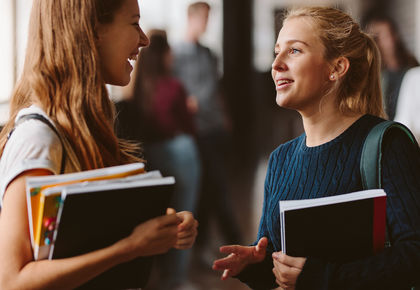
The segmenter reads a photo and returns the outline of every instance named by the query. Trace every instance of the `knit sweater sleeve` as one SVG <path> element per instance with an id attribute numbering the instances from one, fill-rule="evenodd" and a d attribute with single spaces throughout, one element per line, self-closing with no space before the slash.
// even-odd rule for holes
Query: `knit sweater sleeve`
<path id="1" fill-rule="evenodd" d="M 382 167 L 382 173 L 383 187 L 387 194 L 387 223 L 392 246 L 376 255 L 360 260 L 342 264 L 329 262 L 308 257 L 306 262 L 297 282 L 296 289 L 407 289 L 411 286 L 420 284 L 418 273 L 420 272 L 420 180 L 418 176 L 420 169 L 420 151 L 418 146 L 413 145 L 405 134 L 397 130 L 387 135 L 383 152 Z"/>
<path id="2" fill-rule="evenodd" d="M 236 276 L 239 280 L 246 284 L 251 288 L 256 290 L 271 289 L 278 287 L 275 281 L 274 273 L 272 273 L 273 265 L 272 257 L 273 249 L 271 241 L 269 240 L 265 259 L 262 262 L 248 265 L 241 273 Z M 275 157 L 275 151 L 270 156 L 264 189 L 264 200 L 262 216 L 260 222 L 257 242 L 256 240 L 253 245 L 257 244 L 259 239 L 263 237 L 268 237 L 268 227 L 266 222 L 268 213 L 270 197 L 270 189 L 273 172 L 273 160 Z"/>

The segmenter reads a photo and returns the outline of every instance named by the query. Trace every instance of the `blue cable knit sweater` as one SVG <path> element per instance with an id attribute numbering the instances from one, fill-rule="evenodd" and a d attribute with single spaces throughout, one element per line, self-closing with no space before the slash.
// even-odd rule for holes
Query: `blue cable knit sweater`
<path id="1" fill-rule="evenodd" d="M 419 285 L 420 269 L 420 151 L 403 133 L 396 131 L 387 134 L 383 156 L 382 171 L 383 187 L 387 194 L 387 220 L 392 247 L 386 249 L 378 255 L 349 263 L 341 264 L 308 257 L 303 269 L 298 278 L 296 289 L 406 289 L 415 284 Z M 282 200 L 303 199 L 330 196 L 362 190 L 361 178 L 359 170 L 361 151 L 365 139 L 370 129 L 383 120 L 370 115 L 364 115 L 339 136 L 331 141 L 317 147 L 307 147 L 305 134 L 280 146 L 271 154 L 265 183 L 263 211 L 257 241 L 265 235 L 269 241 L 267 256 L 263 262 L 247 266 L 237 277 L 254 289 L 271 289 L 277 287 L 272 271 L 273 265 L 271 257 L 272 251 L 281 251 L 278 201 Z"/>

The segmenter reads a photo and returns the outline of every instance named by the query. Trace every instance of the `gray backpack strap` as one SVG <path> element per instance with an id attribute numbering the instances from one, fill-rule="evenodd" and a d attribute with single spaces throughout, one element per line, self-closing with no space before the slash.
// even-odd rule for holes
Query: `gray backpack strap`
<path id="1" fill-rule="evenodd" d="M 63 174 L 65 170 L 66 154 L 66 152 L 63 141 L 61 138 L 59 133 L 53 124 L 46 118 L 43 115 L 35 113 L 24 115 L 23 116 L 19 118 L 15 125 L 9 133 L 7 138 L 9 139 L 16 127 L 20 124 L 28 120 L 34 119 L 42 122 L 48 126 L 58 137 L 62 146 L 62 153 L 60 169 L 60 174 Z"/>
<path id="2" fill-rule="evenodd" d="M 383 139 L 386 133 L 394 129 L 401 130 L 406 133 L 414 144 L 417 144 L 416 139 L 408 128 L 400 123 L 392 121 L 384 121 L 373 127 L 367 136 L 363 145 L 360 163 L 360 170 L 363 188 L 364 189 L 369 189 L 382 188 L 381 162 L 382 158 L 382 149 Z M 388 231 L 386 227 L 386 247 L 390 247 L 390 243 Z"/>

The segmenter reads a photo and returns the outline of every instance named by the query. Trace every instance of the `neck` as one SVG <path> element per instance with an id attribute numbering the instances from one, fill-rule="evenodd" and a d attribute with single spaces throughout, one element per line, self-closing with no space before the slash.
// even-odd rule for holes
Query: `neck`
<path id="1" fill-rule="evenodd" d="M 200 36 L 194 29 L 191 24 L 189 24 L 185 35 L 185 40 L 188 42 L 194 43 L 198 43 L 199 41 Z"/>
<path id="2" fill-rule="evenodd" d="M 400 65 L 396 56 L 394 52 L 390 52 L 388 53 L 384 53 L 382 54 L 383 58 L 382 58 L 384 66 L 388 69 L 392 71 L 396 71 L 400 69 Z"/>
<path id="3" fill-rule="evenodd" d="M 306 146 L 311 147 L 318 146 L 326 143 L 334 139 L 344 132 L 347 129 L 358 119 L 363 115 L 361 114 L 344 115 L 340 112 L 337 107 L 336 107 L 331 110 L 323 110 L 311 115 L 306 115 L 302 114 L 303 124 L 306 135 Z"/>

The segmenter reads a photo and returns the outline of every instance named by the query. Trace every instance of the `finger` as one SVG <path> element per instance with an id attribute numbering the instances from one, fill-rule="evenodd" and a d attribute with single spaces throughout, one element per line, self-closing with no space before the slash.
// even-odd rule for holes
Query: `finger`
<path id="1" fill-rule="evenodd" d="M 193 244 L 193 242 L 189 242 L 191 243 L 185 243 L 181 244 L 177 243 L 178 244 L 174 245 L 174 248 L 179 250 L 183 250 L 191 248 Z"/>
<path id="2" fill-rule="evenodd" d="M 171 208 L 167 208 L 166 213 L 167 215 L 176 214 L 176 213 L 175 209 Z"/>
<path id="3" fill-rule="evenodd" d="M 221 279 L 221 280 L 225 280 L 229 278 L 230 276 L 230 272 L 232 272 L 228 269 L 225 269 L 223 272 Z"/>
<path id="4" fill-rule="evenodd" d="M 272 254 L 273 259 L 274 259 L 282 263 L 291 267 L 296 267 L 294 268 L 302 269 L 306 261 L 306 258 L 300 257 L 292 257 L 287 255 L 282 252 L 276 252 Z"/>
<path id="5" fill-rule="evenodd" d="M 177 215 L 175 214 L 167 214 L 162 216 L 161 216 L 157 218 L 161 224 L 162 227 L 178 225 L 181 221 Z"/>
<path id="6" fill-rule="evenodd" d="M 186 232 L 180 233 L 178 231 L 177 236 L 177 237 L 179 241 L 195 239 L 196 235 L 197 235 L 196 232 L 190 232 L 184 233 Z"/>
<path id="7" fill-rule="evenodd" d="M 180 245 L 185 244 L 190 244 L 194 243 L 196 236 L 197 235 L 194 235 L 180 239 L 178 236 L 177 243 L 178 244 Z"/>
<path id="8" fill-rule="evenodd" d="M 228 256 L 227 257 L 216 260 L 213 263 L 213 269 L 216 270 L 223 270 L 229 268 L 231 268 L 234 262 L 235 262 L 235 258 L 236 258 L 234 254 L 232 254 Z"/>
<path id="9" fill-rule="evenodd" d="M 184 229 L 189 228 L 194 226 L 195 222 L 195 221 L 194 217 L 192 213 L 187 211 L 181 211 L 183 212 L 178 212 L 177 215 L 182 221 L 182 222 L 179 226 L 181 230 Z"/>
<path id="10" fill-rule="evenodd" d="M 245 250 L 249 248 L 249 247 L 242 246 L 236 245 L 226 245 L 228 246 L 223 246 L 219 248 L 219 251 L 222 253 L 226 254 L 230 254 L 232 253 L 237 255 L 241 255 Z"/>
<path id="11" fill-rule="evenodd" d="M 297 268 L 288 266 L 277 261 L 273 260 L 274 268 L 273 267 L 273 272 L 278 279 L 282 282 L 286 284 L 290 287 L 290 285 L 294 285 L 296 282 L 297 277 L 298 277 L 301 272 L 301 270 Z"/>
<path id="12" fill-rule="evenodd" d="M 261 251 L 265 251 L 268 244 L 268 239 L 266 237 L 262 237 L 258 242 L 256 246 L 256 250 L 259 254 Z"/>

